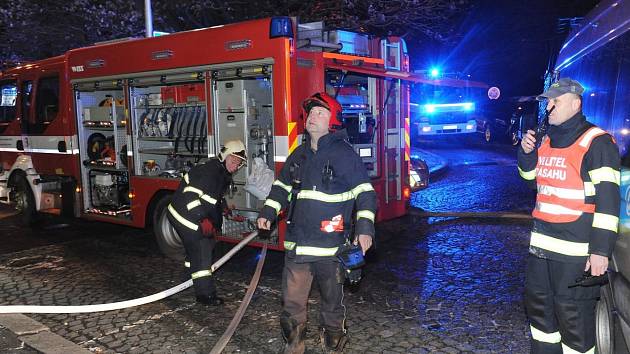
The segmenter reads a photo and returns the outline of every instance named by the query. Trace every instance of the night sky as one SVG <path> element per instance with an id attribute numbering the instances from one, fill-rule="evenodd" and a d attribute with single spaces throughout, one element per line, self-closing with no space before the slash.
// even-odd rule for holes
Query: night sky
<path id="1" fill-rule="evenodd" d="M 438 43 L 408 43 L 414 69 L 423 69 L 434 66 L 440 66 L 444 72 L 460 71 L 471 75 L 471 79 L 485 82 L 500 87 L 504 96 L 531 95 L 540 93 L 542 89 L 542 79 L 552 53 L 557 53 L 570 28 L 558 33 L 558 18 L 565 18 L 583 16 L 597 4 L 597 0 L 540 0 L 518 1 L 474 0 L 473 9 L 458 19 L 458 40 L 446 44 Z"/>

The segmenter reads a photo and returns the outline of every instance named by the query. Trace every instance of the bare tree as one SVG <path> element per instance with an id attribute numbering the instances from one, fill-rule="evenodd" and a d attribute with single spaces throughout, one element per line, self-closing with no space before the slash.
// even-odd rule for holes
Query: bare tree
<path id="1" fill-rule="evenodd" d="M 244 0 L 153 0 L 155 29 L 170 32 L 180 31 L 273 16 L 295 16 L 304 22 L 324 20 L 329 26 L 382 35 L 401 35 L 408 38 L 445 41 L 453 36 L 453 19 L 467 9 L 470 0 L 323 0 L 315 1 L 293 0 L 262 0 L 255 2 Z M 5 0 L 7 5 L 0 7 L 0 57 L 6 59 L 37 59 L 60 54 L 70 49 L 88 45 L 94 42 L 124 37 L 144 35 L 143 0 Z"/>

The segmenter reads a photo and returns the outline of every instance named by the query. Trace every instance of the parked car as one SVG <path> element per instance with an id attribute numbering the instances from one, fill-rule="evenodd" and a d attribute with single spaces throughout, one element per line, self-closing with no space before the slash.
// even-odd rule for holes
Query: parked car
<path id="1" fill-rule="evenodd" d="M 526 131 L 530 129 L 535 130 L 538 124 L 539 103 L 535 98 L 535 96 L 522 96 L 514 98 L 514 107 L 512 112 L 508 129 L 508 133 L 509 139 L 512 145 L 518 145 Z"/>
<path id="2" fill-rule="evenodd" d="M 609 267 L 609 282 L 602 286 L 600 298 L 596 306 L 596 330 L 597 352 L 601 354 L 617 354 L 630 352 L 628 345 L 630 341 L 630 166 L 626 165 L 621 170 L 621 202 L 619 226 L 619 233 Z"/>
<path id="3" fill-rule="evenodd" d="M 413 192 L 427 188 L 429 185 L 429 168 L 427 164 L 423 159 L 413 157 L 411 158 L 410 177 L 410 185 Z"/>

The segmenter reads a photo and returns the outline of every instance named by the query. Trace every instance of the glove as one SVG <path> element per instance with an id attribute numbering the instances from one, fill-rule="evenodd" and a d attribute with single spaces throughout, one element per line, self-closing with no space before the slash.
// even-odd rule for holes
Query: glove
<path id="1" fill-rule="evenodd" d="M 212 223 L 208 218 L 204 218 L 200 223 L 201 230 L 203 236 L 214 236 L 214 235 L 216 231 Z"/>
<path id="2" fill-rule="evenodd" d="M 261 240 L 269 240 L 271 235 L 271 230 L 264 230 L 260 229 L 259 231 L 258 229 L 258 238 Z"/>
<path id="3" fill-rule="evenodd" d="M 346 277 L 350 283 L 352 285 L 356 284 L 361 280 L 362 276 L 362 270 L 361 268 L 357 268 L 355 269 L 346 271 Z"/>

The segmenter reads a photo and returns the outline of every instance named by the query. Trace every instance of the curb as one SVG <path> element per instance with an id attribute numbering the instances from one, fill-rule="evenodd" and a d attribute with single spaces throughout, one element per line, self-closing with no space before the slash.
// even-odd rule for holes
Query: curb
<path id="1" fill-rule="evenodd" d="M 419 149 L 417 150 L 421 152 L 421 155 L 428 155 L 433 157 L 434 159 L 439 161 L 440 162 L 436 165 L 431 167 L 429 167 L 429 171 L 430 177 L 436 177 L 443 172 L 447 167 L 448 169 L 448 160 L 439 155 L 435 154 L 436 153 L 429 152 L 423 149 Z"/>
<path id="2" fill-rule="evenodd" d="M 44 354 L 92 354 L 92 352 L 54 333 L 50 332 L 49 328 L 35 320 L 22 314 L 0 314 L 0 326 L 4 327 L 16 335 L 18 340 L 23 342 L 28 346 Z"/>

